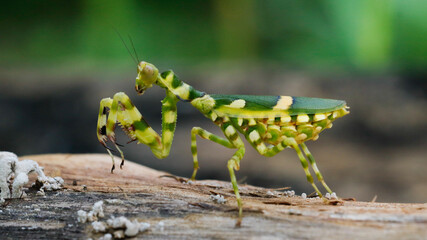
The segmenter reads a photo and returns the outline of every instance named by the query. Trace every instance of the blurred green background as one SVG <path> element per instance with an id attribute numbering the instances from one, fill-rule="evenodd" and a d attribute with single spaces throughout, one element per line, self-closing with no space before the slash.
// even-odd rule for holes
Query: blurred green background
<path id="1" fill-rule="evenodd" d="M 317 142 L 308 143 L 329 185 L 341 196 L 370 201 L 377 194 L 377 201 L 427 202 L 427 150 L 427 100 L 427 2 L 422 0 L 298 1 L 283 0 L 137 1 L 120 1 L 82 0 L 78 1 L 10 1 L 2 4 L 0 21 L 0 150 L 14 151 L 18 155 L 61 152 L 78 153 L 104 153 L 95 135 L 99 100 L 121 90 L 127 92 L 148 121 L 156 130 L 160 130 L 160 101 L 164 94 L 160 88 L 154 88 L 141 97 L 136 96 L 133 85 L 136 74 L 136 65 L 117 33 L 121 34 L 132 53 L 131 36 L 139 59 L 149 61 L 162 70 L 173 69 L 181 79 L 207 93 L 305 96 L 344 99 L 351 108 L 351 114 L 335 122 L 335 127 L 323 133 Z M 124 149 L 127 159 L 182 176 L 191 176 L 192 160 L 190 150 L 190 131 L 192 126 L 200 126 L 219 134 L 219 130 L 187 104 L 179 103 L 178 124 L 171 156 L 164 160 L 156 160 L 146 146 L 131 144 Z M 290 186 L 299 193 L 312 192 L 294 152 L 287 150 L 270 159 L 260 156 L 247 144 L 248 150 L 237 177 L 243 182 L 268 187 Z M 226 164 L 233 152 L 211 142 L 199 140 L 200 178 L 228 179 Z M 106 158 L 106 174 L 111 166 Z M 121 142 L 127 141 L 122 133 Z"/>

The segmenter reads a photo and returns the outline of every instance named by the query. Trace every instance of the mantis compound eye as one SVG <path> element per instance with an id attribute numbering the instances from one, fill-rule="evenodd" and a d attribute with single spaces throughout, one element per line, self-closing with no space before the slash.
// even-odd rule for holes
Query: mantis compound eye
<path id="1" fill-rule="evenodd" d="M 154 71 L 155 70 L 151 67 L 152 66 L 146 65 L 143 70 L 144 74 L 144 75 L 148 76 L 152 76 Z"/>

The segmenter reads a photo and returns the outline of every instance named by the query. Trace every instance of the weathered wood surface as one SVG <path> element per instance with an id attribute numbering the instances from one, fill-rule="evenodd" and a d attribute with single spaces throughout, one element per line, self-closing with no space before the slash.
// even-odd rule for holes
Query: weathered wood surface
<path id="1" fill-rule="evenodd" d="M 47 193 L 45 197 L 35 195 L 35 191 L 28 190 L 28 198 L 9 200 L 0 209 L 0 239 L 97 239 L 104 234 L 94 234 L 90 223 L 77 223 L 77 211 L 81 209 L 88 211 L 96 201 L 110 199 L 121 199 L 118 203 L 104 203 L 105 220 L 112 216 L 124 216 L 153 224 L 150 230 L 138 235 L 136 239 L 326 239 L 427 239 L 427 204 L 408 204 L 343 201 L 333 202 L 337 205 L 323 203 L 322 199 L 303 199 L 299 197 L 285 197 L 280 192 L 241 184 L 240 189 L 244 202 L 244 216 L 242 227 L 234 228 L 237 213 L 233 193 L 229 182 L 209 180 L 197 181 L 190 185 L 182 183 L 173 178 L 160 176 L 169 174 L 144 167 L 127 161 L 123 170 L 117 169 L 110 175 L 110 160 L 108 155 L 98 154 L 73 155 L 61 154 L 28 156 L 22 158 L 33 159 L 45 168 L 45 173 L 49 176 L 61 176 L 65 181 L 65 190 Z M 208 197 L 212 194 L 220 194 L 225 196 L 227 203 L 222 205 L 215 203 Z M 160 220 L 165 224 L 163 229 L 156 225 Z M 273 197 L 268 191 L 276 193 Z"/>

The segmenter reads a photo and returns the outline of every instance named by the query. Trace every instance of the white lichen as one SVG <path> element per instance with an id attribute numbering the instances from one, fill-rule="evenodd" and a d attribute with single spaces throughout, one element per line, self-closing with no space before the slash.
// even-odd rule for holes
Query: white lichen
<path id="1" fill-rule="evenodd" d="M 122 200 L 118 199 L 105 199 L 104 201 L 109 204 L 123 204 L 124 202 Z"/>
<path id="2" fill-rule="evenodd" d="M 330 194 L 331 193 L 326 193 L 325 195 L 325 199 L 326 198 L 330 200 L 333 199 L 337 200 L 335 199 L 339 199 L 338 198 L 335 192 L 333 192 Z"/>
<path id="3" fill-rule="evenodd" d="M 293 190 L 287 190 L 289 191 L 285 191 L 283 192 L 284 196 L 289 197 L 294 197 L 295 195 L 295 191 Z"/>
<path id="4" fill-rule="evenodd" d="M 210 195 L 210 199 L 215 202 L 220 204 L 224 204 L 228 201 L 224 198 L 225 197 L 219 194 L 215 195 L 211 194 L 213 195 Z"/>
<path id="5" fill-rule="evenodd" d="M 64 180 L 60 177 L 53 177 L 55 178 L 49 177 L 45 177 L 44 179 L 40 177 L 36 180 L 38 181 L 42 183 L 43 183 L 43 185 L 40 190 L 51 191 L 57 190 L 61 189 L 64 183 Z"/>
<path id="6" fill-rule="evenodd" d="M 192 185 L 193 185 L 193 181 L 191 180 L 187 180 L 189 181 L 184 181 L 183 184 Z"/>
<path id="7" fill-rule="evenodd" d="M 129 237 L 131 237 L 136 236 L 139 232 L 143 232 L 147 230 L 148 230 L 151 225 L 149 223 L 141 222 L 134 220 L 132 222 L 129 220 L 127 220 L 126 223 L 126 229 L 124 232 L 125 235 Z"/>
<path id="8" fill-rule="evenodd" d="M 151 226 L 151 224 L 149 223 L 143 222 L 139 222 L 139 232 L 143 232 L 148 230 Z M 164 229 L 164 225 L 162 225 L 162 232 Z M 164 222 L 159 222 L 162 223 Z"/>
<path id="9" fill-rule="evenodd" d="M 273 192 L 269 190 L 266 192 L 266 195 L 271 196 L 276 196 L 276 193 Z"/>
<path id="10" fill-rule="evenodd" d="M 113 236 L 109 233 L 106 234 L 100 238 L 98 239 L 101 240 L 109 240 L 113 239 Z"/>
<path id="11" fill-rule="evenodd" d="M 87 214 L 87 220 L 90 222 L 97 221 L 98 219 L 97 215 L 92 211 L 89 211 Z"/>
<path id="12" fill-rule="evenodd" d="M 115 239 L 121 239 L 125 238 L 125 235 L 123 230 L 116 230 L 118 231 L 114 231 L 113 235 Z"/>
<path id="13" fill-rule="evenodd" d="M 165 231 L 164 230 L 164 227 L 165 225 L 163 221 L 161 221 L 157 223 L 156 228 L 157 229 L 161 232 Z"/>
<path id="14" fill-rule="evenodd" d="M 127 218 L 123 216 L 119 217 L 115 218 L 117 217 L 112 216 L 111 218 L 107 220 L 107 224 L 112 228 L 114 229 L 123 228 L 126 226 L 126 222 L 129 220 Z"/>
<path id="15" fill-rule="evenodd" d="M 91 222 L 93 223 L 91 224 L 93 228 L 93 229 L 96 233 L 101 232 L 106 232 L 106 227 L 107 227 L 105 223 L 104 222 L 100 222 L 96 221 L 95 222 Z"/>
<path id="16" fill-rule="evenodd" d="M 93 205 L 92 210 L 96 216 L 101 218 L 104 217 L 103 206 L 103 201 L 99 201 L 97 202 Z"/>
<path id="17" fill-rule="evenodd" d="M 140 232 L 146 231 L 150 226 L 150 223 L 140 222 L 136 220 L 131 221 L 125 217 L 124 216 L 116 217 L 112 216 L 111 218 L 107 220 L 107 223 L 110 228 L 115 229 L 120 229 L 125 228 L 124 234 L 127 236 L 134 236 Z"/>
<path id="18" fill-rule="evenodd" d="M 4 201 L 5 200 L 1 200 L 2 199 L 10 198 L 11 196 L 9 188 L 9 182 L 14 172 L 13 170 L 18 160 L 18 158 L 14 153 L 8 152 L 0 152 L 0 189 L 1 193 L 0 194 L 0 201 Z"/>
<path id="19" fill-rule="evenodd" d="M 98 219 L 104 217 L 103 206 L 103 201 L 98 201 L 92 206 L 92 210 L 88 212 L 84 211 L 85 210 L 80 210 L 77 212 L 78 218 L 77 217 L 78 222 L 85 223 L 86 221 L 91 222 L 97 221 Z"/>
<path id="20" fill-rule="evenodd" d="M 37 162 L 27 159 L 19 161 L 17 155 L 10 152 L 0 151 L 0 192 L 1 190 L 0 199 L 9 198 L 20 198 L 26 196 L 25 192 L 23 190 L 24 185 L 28 183 L 29 179 L 28 174 L 35 172 L 38 176 L 37 182 L 38 180 L 42 185 L 37 195 L 44 195 L 44 191 L 49 191 L 61 189 L 64 182 L 63 178 L 58 177 L 54 178 L 46 177 L 43 171 L 43 168 L 39 166 Z"/>
<path id="21" fill-rule="evenodd" d="M 77 218 L 78 222 L 82 223 L 86 223 L 88 217 L 87 216 L 87 212 L 83 210 L 79 210 L 77 213 L 78 217 Z"/>
<path id="22" fill-rule="evenodd" d="M 106 221 L 98 221 L 98 219 L 104 217 L 103 206 L 103 201 L 98 201 L 92 206 L 92 210 L 88 212 L 80 209 L 77 213 L 78 217 L 77 218 L 78 222 L 84 223 L 87 222 L 93 222 L 91 223 L 93 230 L 93 232 L 97 233 L 102 232 L 113 232 L 113 235 L 110 234 L 109 236 L 105 235 L 99 239 L 110 238 L 110 239 L 114 236 L 115 239 L 118 239 L 128 237 L 133 237 L 140 233 L 145 231 L 149 229 L 151 225 L 145 222 L 140 222 L 136 219 L 132 221 L 123 216 L 117 217 L 112 216 Z M 164 222 L 158 223 L 161 227 L 161 231 L 163 231 Z M 114 201 L 108 201 L 111 202 L 116 202 Z"/>
<path id="23" fill-rule="evenodd" d="M 136 236 L 138 234 L 139 230 L 139 222 L 136 220 L 132 221 L 132 222 L 128 220 L 127 222 L 126 220 L 126 229 L 124 233 L 126 236 L 131 237 Z"/>

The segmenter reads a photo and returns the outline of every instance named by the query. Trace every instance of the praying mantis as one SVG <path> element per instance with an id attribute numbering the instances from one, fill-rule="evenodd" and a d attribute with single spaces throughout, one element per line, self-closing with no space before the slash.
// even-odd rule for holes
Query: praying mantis
<path id="1" fill-rule="evenodd" d="M 121 156 L 122 160 L 120 167 L 124 164 L 124 155 L 116 141 L 114 132 L 116 123 L 120 124 L 123 130 L 129 137 L 133 141 L 147 145 L 151 150 L 155 157 L 162 159 L 169 155 L 176 127 L 177 115 L 177 101 L 188 102 L 221 129 L 226 138 L 219 136 L 199 127 L 193 127 L 191 131 L 191 150 L 193 158 L 193 173 L 190 180 L 195 179 L 199 165 L 197 154 L 196 135 L 228 148 L 237 149 L 226 164 L 228 169 L 238 208 L 238 226 L 242 220 L 243 204 L 239 191 L 235 173 L 240 167 L 240 163 L 245 153 L 245 147 L 240 134 L 244 136 L 247 141 L 259 154 L 268 157 L 274 156 L 286 148 L 293 148 L 296 152 L 309 182 L 321 198 L 322 194 L 315 183 L 309 169 L 310 164 L 318 180 L 328 192 L 332 193 L 319 170 L 313 156 L 305 145 L 306 141 L 317 139 L 322 131 L 332 127 L 333 121 L 349 113 L 348 108 L 345 101 L 328 99 L 302 97 L 280 96 L 234 95 L 210 94 L 197 90 L 181 80 L 171 70 L 160 73 L 154 65 L 144 61 L 138 62 L 135 89 L 140 96 L 153 85 L 157 85 L 165 90 L 166 95 L 162 102 L 162 131 L 161 135 L 151 128 L 126 94 L 122 92 L 116 93 L 113 98 L 101 99 L 97 127 L 97 136 L 99 141 L 107 150 L 113 161 L 112 172 L 114 168 L 114 157 L 110 148 L 106 146 L 107 141 L 111 141 Z"/>

